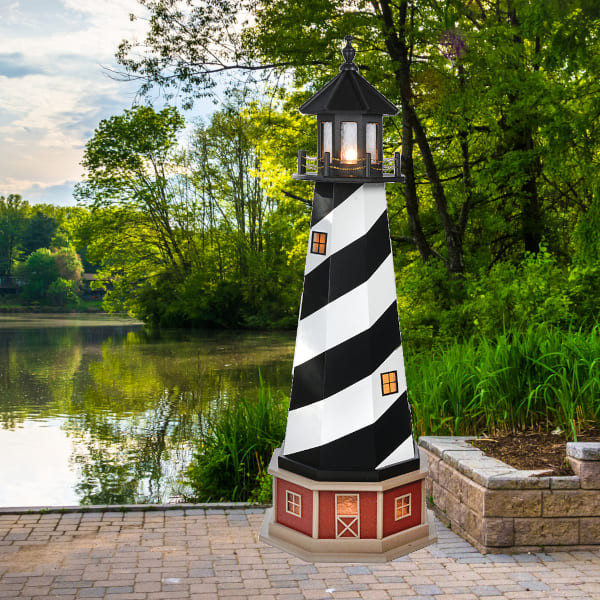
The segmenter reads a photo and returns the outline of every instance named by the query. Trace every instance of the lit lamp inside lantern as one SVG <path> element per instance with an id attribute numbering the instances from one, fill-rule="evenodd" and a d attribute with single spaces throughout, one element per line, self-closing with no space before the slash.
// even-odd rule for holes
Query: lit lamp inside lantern
<path id="1" fill-rule="evenodd" d="M 340 158 L 343 163 L 356 163 L 358 158 L 357 147 L 357 123 L 353 121 L 343 121 L 341 124 L 341 147 Z"/>

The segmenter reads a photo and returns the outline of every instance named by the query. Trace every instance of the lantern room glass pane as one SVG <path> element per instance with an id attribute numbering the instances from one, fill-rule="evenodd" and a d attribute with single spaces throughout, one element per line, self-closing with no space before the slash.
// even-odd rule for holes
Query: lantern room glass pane
<path id="1" fill-rule="evenodd" d="M 323 157 L 327 152 L 332 156 L 332 122 L 324 121 L 321 124 L 322 155 Z"/>
<path id="2" fill-rule="evenodd" d="M 357 162 L 357 122 L 341 122 L 341 155 L 340 157 L 342 162 L 351 163 Z"/>
<path id="3" fill-rule="evenodd" d="M 366 153 L 371 154 L 371 161 L 378 161 L 377 150 L 377 123 L 367 123 L 366 128 Z"/>

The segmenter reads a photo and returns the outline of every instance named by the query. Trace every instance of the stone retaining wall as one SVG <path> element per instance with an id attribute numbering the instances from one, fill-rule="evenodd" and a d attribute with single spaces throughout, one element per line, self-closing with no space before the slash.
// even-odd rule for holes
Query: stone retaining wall
<path id="1" fill-rule="evenodd" d="M 428 437 L 419 439 L 420 450 L 428 457 L 429 472 L 425 485 L 427 497 L 439 518 L 484 553 L 585 549 L 600 548 L 600 443 L 567 443 L 567 455 L 575 475 L 568 477 L 544 477 L 544 471 L 528 471 L 516 469 L 498 460 L 488 457 L 480 450 L 468 443 L 469 437 Z"/>

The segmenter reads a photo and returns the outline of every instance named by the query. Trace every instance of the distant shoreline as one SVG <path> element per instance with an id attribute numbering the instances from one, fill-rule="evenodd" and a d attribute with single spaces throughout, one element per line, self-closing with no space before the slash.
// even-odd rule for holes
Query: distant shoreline
<path id="1" fill-rule="evenodd" d="M 98 314 L 109 315 L 111 314 L 95 307 L 85 307 L 85 306 L 77 308 L 71 307 L 49 306 L 0 306 L 0 313 L 9 314 L 28 314 L 32 313 L 37 314 L 46 314 L 50 313 L 55 314 Z"/>
<path id="2" fill-rule="evenodd" d="M 43 312 L 31 310 L 27 311 L 11 312 L 0 310 L 0 332 L 7 328 L 20 327 L 28 328 L 33 327 L 82 326 L 144 326 L 144 323 L 123 313 L 115 313 L 111 314 L 104 312 L 60 312 L 47 310 Z"/>

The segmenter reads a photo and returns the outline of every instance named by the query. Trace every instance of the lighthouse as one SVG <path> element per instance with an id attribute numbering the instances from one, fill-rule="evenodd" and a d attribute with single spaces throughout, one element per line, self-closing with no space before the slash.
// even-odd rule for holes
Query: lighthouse
<path id="1" fill-rule="evenodd" d="M 385 189 L 385 183 L 402 182 L 400 155 L 383 158 L 382 128 L 384 115 L 395 115 L 399 110 L 359 73 L 351 36 L 347 36 L 339 73 L 300 107 L 300 113 L 317 116 L 317 157 L 311 157 L 299 150 L 296 179 L 314 181 L 315 186 L 293 367 L 293 376 L 285 438 L 282 447 L 275 451 L 268 469 L 273 478 L 273 508 L 267 511 L 259 539 L 310 561 L 385 562 L 436 541 L 432 513 L 426 509 L 423 484 L 427 471 L 426 458 L 420 456 L 413 438 L 411 411 L 408 402 Z"/>

